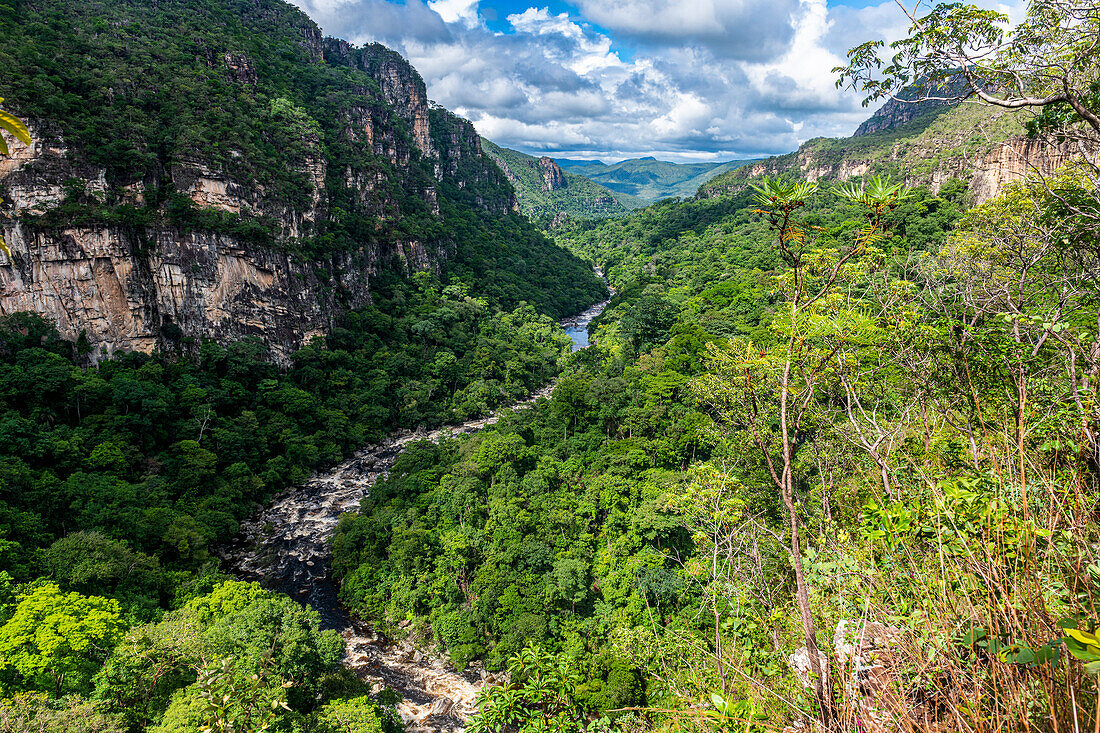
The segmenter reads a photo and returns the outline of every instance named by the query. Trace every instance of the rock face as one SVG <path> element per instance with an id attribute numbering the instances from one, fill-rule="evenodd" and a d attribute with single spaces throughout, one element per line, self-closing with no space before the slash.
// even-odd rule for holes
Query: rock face
<path id="1" fill-rule="evenodd" d="M 854 138 L 894 129 L 917 118 L 930 113 L 947 109 L 958 104 L 958 100 L 965 96 L 968 88 L 966 82 L 960 78 L 954 78 L 937 87 L 931 88 L 913 88 L 903 93 L 896 99 L 890 99 L 873 113 L 871 117 L 860 125 L 853 134 Z M 921 101 L 916 101 L 920 96 L 935 97 Z"/>
<path id="2" fill-rule="evenodd" d="M 982 140 L 979 131 L 967 128 L 919 136 L 894 138 L 881 137 L 879 146 L 868 148 L 856 143 L 857 138 L 835 141 L 817 139 L 804 143 L 797 152 L 765 160 L 740 168 L 701 187 L 698 197 L 709 198 L 743 190 L 750 179 L 791 174 L 810 182 L 826 180 L 841 181 L 854 177 L 886 173 L 913 186 L 924 185 L 936 193 L 947 180 L 958 179 L 968 182 L 972 203 L 980 204 L 999 194 L 1007 184 L 1034 173 L 1048 175 L 1080 154 L 1072 143 L 1054 147 L 1017 135 L 998 142 Z M 869 132 L 859 140 L 874 140 L 874 136 Z"/>
<path id="3" fill-rule="evenodd" d="M 201 146 L 173 150 L 124 180 L 69 143 L 62 124 L 54 120 L 30 118 L 31 146 L 8 139 L 13 156 L 0 161 L 0 227 L 12 254 L 0 254 L 0 315 L 30 309 L 55 322 L 64 338 L 88 340 L 91 362 L 120 350 L 185 349 L 205 338 L 228 341 L 257 336 L 281 362 L 313 336 L 327 331 L 345 310 L 370 304 L 372 282 L 380 271 L 439 271 L 457 251 L 442 216 L 441 191 L 459 191 L 461 204 L 496 216 L 516 209 L 514 191 L 482 149 L 472 124 L 429 104 L 423 79 L 400 55 L 376 43 L 360 49 L 340 40 L 323 39 L 315 25 L 294 14 L 291 40 L 305 55 L 298 63 L 353 69 L 323 113 L 332 116 L 326 130 L 309 116 L 311 110 L 282 99 L 255 104 L 269 135 L 285 135 L 281 144 L 294 150 L 281 174 L 292 186 L 255 175 L 258 164 L 230 149 L 229 160 L 214 157 Z M 246 101 L 271 92 L 248 52 L 207 50 L 195 62 L 220 70 Z M 357 225 L 344 228 L 339 247 L 323 244 L 351 211 Z M 255 14 L 293 12 L 267 0 L 253 0 Z"/>
<path id="4" fill-rule="evenodd" d="M 538 164 L 538 169 L 543 181 L 543 190 L 550 192 L 564 188 L 568 185 L 564 172 L 556 162 L 547 156 L 539 157 Z"/>
<path id="5" fill-rule="evenodd" d="M 327 38 L 324 42 L 324 56 L 330 63 L 362 69 L 378 82 L 385 100 L 393 107 L 404 122 L 411 128 L 416 146 L 426 156 L 430 157 L 433 152 L 430 128 L 428 98 L 423 80 L 400 54 L 380 44 L 370 44 L 358 49 L 344 40 Z"/>

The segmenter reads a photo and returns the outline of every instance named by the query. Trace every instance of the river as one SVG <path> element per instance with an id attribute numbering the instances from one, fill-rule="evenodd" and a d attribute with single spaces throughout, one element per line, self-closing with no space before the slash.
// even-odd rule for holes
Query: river
<path id="1" fill-rule="evenodd" d="M 324 628 L 337 629 L 347 642 L 344 663 L 377 687 L 388 686 L 403 697 L 397 708 L 409 731 L 460 731 L 474 708 L 474 699 L 481 686 L 496 679 L 482 670 L 474 669 L 458 674 L 441 658 L 413 647 L 409 642 L 395 643 L 381 636 L 366 624 L 350 617 L 338 602 L 337 589 L 329 573 L 331 554 L 329 543 L 342 513 L 356 510 L 378 477 L 385 476 L 407 444 L 422 440 L 439 440 L 442 436 L 473 433 L 499 421 L 497 413 L 429 432 L 400 432 L 374 445 L 367 446 L 334 468 L 276 497 L 269 507 L 243 524 L 235 541 L 225 549 L 224 560 L 237 578 L 259 581 L 266 587 L 289 595 L 319 611 Z M 606 301 L 560 323 L 570 336 L 574 352 L 590 345 L 586 326 L 608 306 Z M 552 383 L 524 401 L 503 409 L 522 409 L 551 394 Z"/>

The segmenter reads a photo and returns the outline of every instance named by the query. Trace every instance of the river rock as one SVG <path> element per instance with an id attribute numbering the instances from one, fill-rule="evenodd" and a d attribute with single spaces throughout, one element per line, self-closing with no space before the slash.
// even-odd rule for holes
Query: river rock
<path id="1" fill-rule="evenodd" d="M 367 625 L 353 621 L 339 605 L 336 587 L 329 576 L 331 553 L 330 542 L 341 515 L 357 509 L 377 479 L 386 476 L 405 447 L 420 439 L 438 441 L 444 436 L 475 432 L 499 421 L 499 413 L 432 431 L 404 431 L 358 451 L 355 456 L 302 485 L 280 493 L 268 508 L 242 524 L 236 540 L 221 552 L 229 568 L 241 579 L 260 581 L 265 587 L 278 590 L 314 607 L 321 616 L 323 628 L 338 629 L 346 642 L 345 665 L 373 684 L 395 690 L 404 700 L 397 708 L 405 720 L 439 719 L 423 730 L 461 732 L 464 722 L 474 712 L 476 696 L 485 683 L 492 683 L 496 677 L 482 673 L 484 682 L 473 683 L 453 670 L 447 661 L 415 648 L 409 640 L 394 647 Z M 553 393 L 552 383 L 506 410 L 522 409 Z M 602 311 L 603 304 L 587 311 L 574 322 L 581 328 Z M 412 628 L 408 620 L 398 624 L 403 630 Z M 413 733 L 420 730 L 419 723 L 408 729 Z"/>

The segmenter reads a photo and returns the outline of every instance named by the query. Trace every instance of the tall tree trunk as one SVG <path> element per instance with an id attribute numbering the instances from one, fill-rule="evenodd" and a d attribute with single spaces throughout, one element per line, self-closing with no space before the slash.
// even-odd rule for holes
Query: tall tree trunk
<path id="1" fill-rule="evenodd" d="M 803 570 L 800 546 L 800 524 L 794 500 L 794 483 L 793 476 L 794 444 L 792 431 L 797 432 L 797 426 L 790 425 L 790 382 L 796 335 L 793 328 L 787 346 L 787 354 L 780 384 L 780 401 L 779 410 L 783 464 L 780 484 L 782 499 L 787 509 L 789 520 L 791 561 L 795 571 L 796 589 L 796 598 L 802 622 L 805 646 L 808 653 L 815 696 L 824 730 L 831 730 L 833 726 L 833 708 L 832 689 L 827 670 L 822 668 L 819 650 L 816 641 L 816 631 Z M 794 297 L 791 303 L 791 323 L 796 323 L 798 312 L 798 298 Z"/>

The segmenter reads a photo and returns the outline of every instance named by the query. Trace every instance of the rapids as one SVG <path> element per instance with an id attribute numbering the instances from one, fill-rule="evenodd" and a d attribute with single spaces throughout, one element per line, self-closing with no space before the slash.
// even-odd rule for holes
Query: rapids
<path id="1" fill-rule="evenodd" d="M 499 421 L 499 411 L 491 415 L 427 432 L 402 431 L 376 444 L 365 447 L 343 463 L 276 497 L 269 507 L 242 524 L 238 537 L 222 553 L 231 571 L 241 579 L 259 581 L 264 587 L 282 592 L 313 607 L 321 615 L 323 628 L 337 629 L 347 642 L 344 663 L 378 688 L 389 687 L 402 697 L 397 709 L 409 731 L 461 731 L 474 706 L 475 696 L 485 683 L 496 681 L 492 674 L 472 667 L 462 675 L 448 665 L 446 659 L 417 648 L 407 641 L 396 643 L 375 632 L 368 624 L 352 618 L 338 603 L 337 587 L 330 576 L 331 540 L 341 514 L 356 510 L 376 480 L 386 475 L 406 446 L 420 440 L 438 441 L 442 436 L 474 433 Z M 561 323 L 573 341 L 573 352 L 588 346 L 587 326 L 608 305 L 605 301 Z M 525 400 L 503 409 L 524 409 L 553 392 L 553 382 Z"/>

